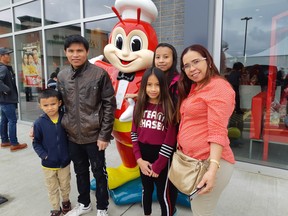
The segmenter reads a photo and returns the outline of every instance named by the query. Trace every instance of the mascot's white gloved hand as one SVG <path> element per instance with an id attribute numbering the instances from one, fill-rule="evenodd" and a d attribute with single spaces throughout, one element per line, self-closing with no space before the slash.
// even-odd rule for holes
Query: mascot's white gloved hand
<path id="1" fill-rule="evenodd" d="M 135 101 L 131 98 L 127 98 L 127 100 L 129 104 L 128 108 L 123 112 L 119 119 L 120 122 L 127 122 L 132 121 L 133 116 L 133 112 L 135 104 Z"/>
<path id="2" fill-rule="evenodd" d="M 97 61 L 102 60 L 103 60 L 104 56 L 103 55 L 99 55 L 99 56 L 93 58 L 88 61 L 93 64 Z"/>

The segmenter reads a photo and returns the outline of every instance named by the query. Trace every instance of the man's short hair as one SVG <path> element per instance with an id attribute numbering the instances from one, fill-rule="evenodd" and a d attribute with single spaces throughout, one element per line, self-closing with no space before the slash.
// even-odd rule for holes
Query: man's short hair
<path id="1" fill-rule="evenodd" d="M 64 42 L 64 49 L 66 52 L 66 49 L 70 47 L 71 44 L 76 43 L 83 44 L 87 52 L 89 49 L 89 44 L 87 40 L 83 37 L 80 35 L 71 35 L 67 37 L 66 38 Z"/>

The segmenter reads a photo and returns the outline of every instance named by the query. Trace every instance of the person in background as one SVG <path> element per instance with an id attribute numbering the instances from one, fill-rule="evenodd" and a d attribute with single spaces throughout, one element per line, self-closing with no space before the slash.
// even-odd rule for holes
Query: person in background
<path id="1" fill-rule="evenodd" d="M 176 140 L 176 123 L 174 119 L 174 110 L 173 103 L 169 95 L 167 80 L 163 72 L 159 69 L 155 67 L 145 71 L 141 83 L 133 116 L 131 135 L 135 158 L 139 166 L 143 189 L 143 195 L 142 200 L 144 212 L 145 215 L 151 215 L 152 209 L 152 196 L 154 188 L 154 183 L 156 184 L 158 200 L 160 204 L 162 216 L 172 216 L 175 208 L 175 202 L 171 202 L 172 198 L 171 196 L 175 196 L 174 187 L 168 180 L 168 170 L 170 166 L 171 158 L 175 148 Z M 173 186 L 173 191 L 171 191 L 171 186 Z"/>
<path id="2" fill-rule="evenodd" d="M 33 100 L 32 90 L 31 87 L 27 86 L 27 82 L 26 77 L 28 75 L 30 75 L 30 69 L 28 59 L 28 54 L 26 53 L 23 54 L 22 63 L 22 68 L 24 79 L 23 79 L 25 86 L 26 84 L 25 89 L 25 93 L 26 101 L 28 102 Z"/>
<path id="3" fill-rule="evenodd" d="M 191 202 L 193 216 L 212 216 L 220 196 L 225 187 L 229 182 L 232 175 L 235 161 L 234 156 L 229 144 L 228 132 L 227 128 L 229 119 L 233 112 L 235 104 L 235 93 L 231 86 L 225 79 L 221 77 L 208 50 L 204 47 L 196 44 L 188 47 L 184 50 L 181 56 L 181 71 L 178 88 L 179 101 L 178 102 L 177 117 L 180 121 L 179 130 L 177 138 L 178 143 L 178 147 L 184 154 L 199 160 L 205 160 L 209 158 L 210 164 L 208 170 L 204 175 L 197 187 L 200 188 L 206 185 Z"/>
<path id="4" fill-rule="evenodd" d="M 69 198 L 71 188 L 70 185 L 71 176 L 70 171 L 70 160 L 68 148 L 68 140 L 66 132 L 61 125 L 61 120 L 63 116 L 63 113 L 59 111 L 62 104 L 59 93 L 53 89 L 46 89 L 39 93 L 38 100 L 40 108 L 43 110 L 44 114 L 39 117 L 34 123 L 34 131 L 33 148 L 42 161 L 42 166 L 50 203 L 52 207 L 51 216 L 59 216 L 66 213 L 71 210 L 71 204 Z M 62 203 L 62 209 L 60 206 L 60 196 L 59 191 L 61 191 Z"/>
<path id="5" fill-rule="evenodd" d="M 47 88 L 57 89 L 57 73 L 56 72 L 52 72 L 50 76 L 50 78 L 47 83 Z"/>
<path id="6" fill-rule="evenodd" d="M 259 66 L 260 65 L 256 64 L 249 70 L 251 71 L 248 71 L 249 75 L 249 85 L 257 85 L 259 84 L 258 79 L 259 70 Z"/>
<path id="7" fill-rule="evenodd" d="M 267 70 L 269 69 L 265 70 L 265 66 L 263 66 L 259 65 L 258 68 L 259 68 L 259 72 L 257 76 L 258 80 L 259 83 L 261 87 L 261 91 L 264 92 L 268 91 L 267 90 L 268 84 L 268 74 Z M 264 72 L 266 71 L 267 73 Z"/>
<path id="8" fill-rule="evenodd" d="M 0 47 L 0 96 L 1 118 L 1 138 L 2 140 L 1 147 L 9 147 L 12 152 L 20 150 L 27 148 L 27 143 L 19 144 L 17 137 L 17 120 L 16 111 L 18 100 L 18 92 L 15 79 L 15 74 L 11 65 L 11 58 L 10 54 L 14 51 L 7 48 Z"/>
<path id="9" fill-rule="evenodd" d="M 243 114 L 243 112 L 240 107 L 240 91 L 239 89 L 240 85 L 240 81 L 241 77 L 244 67 L 244 66 L 241 62 L 238 62 L 234 63 L 232 70 L 228 77 L 228 80 L 229 82 L 232 86 L 234 90 L 236 95 L 235 98 L 235 104 L 236 102 L 235 108 L 235 112 L 238 114 Z"/>
<path id="10" fill-rule="evenodd" d="M 58 73 L 57 90 L 61 93 L 65 107 L 65 112 L 62 120 L 62 124 L 68 134 L 70 157 L 74 164 L 74 170 L 76 174 L 78 193 L 78 205 L 65 215 L 70 216 L 78 216 L 92 211 L 90 196 L 90 178 L 89 167 L 91 166 L 92 172 L 97 184 L 96 192 L 97 208 L 97 216 L 108 216 L 109 197 L 105 155 L 105 151 L 111 139 L 111 134 L 113 127 L 116 104 L 115 93 L 111 81 L 107 72 L 88 61 L 89 47 L 88 41 L 83 37 L 79 35 L 69 35 L 64 42 L 64 51 L 68 60 L 71 65 Z"/>

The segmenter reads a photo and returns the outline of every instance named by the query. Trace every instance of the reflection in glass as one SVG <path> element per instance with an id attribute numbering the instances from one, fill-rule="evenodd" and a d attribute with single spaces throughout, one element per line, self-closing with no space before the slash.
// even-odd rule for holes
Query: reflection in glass
<path id="1" fill-rule="evenodd" d="M 108 43 L 109 35 L 114 25 L 118 22 L 118 18 L 111 18 L 103 20 L 85 23 L 85 38 L 88 40 L 90 48 L 89 54 L 89 58 L 92 58 L 97 56 L 103 54 L 103 50 L 106 44 Z"/>
<path id="2" fill-rule="evenodd" d="M 16 55 L 17 61 L 18 89 L 20 97 L 19 99 L 21 115 L 21 120 L 28 121 L 34 121 L 41 112 L 38 108 L 37 103 L 37 98 L 39 90 L 43 89 L 45 82 L 44 70 L 43 61 L 43 52 L 41 31 L 40 31 L 19 35 L 16 36 Z"/>
<path id="3" fill-rule="evenodd" d="M 46 30 L 45 35 L 46 33 L 46 38 L 47 46 L 46 44 L 47 60 L 48 78 L 50 77 L 51 73 L 56 71 L 57 70 L 62 69 L 68 65 L 69 65 L 69 62 L 68 62 L 64 53 L 64 42 L 65 38 L 69 35 L 76 34 L 81 34 L 81 30 L 80 25 L 73 25 L 75 26 L 70 26 Z"/>
<path id="4" fill-rule="evenodd" d="M 287 153 L 287 142 L 288 130 L 284 125 L 284 117 L 288 115 L 288 107 L 287 103 L 288 95 L 285 91 L 288 86 L 288 32 L 287 25 L 288 19 L 287 0 L 277 0 L 272 2 L 259 0 L 255 0 L 252 4 L 247 0 L 225 0 L 224 3 L 222 38 L 222 50 L 224 55 L 221 68 L 226 68 L 224 75 L 228 77 L 235 62 L 239 62 L 243 63 L 245 67 L 242 72 L 239 86 L 240 92 L 241 109 L 246 113 L 241 116 L 234 112 L 229 123 L 229 127 L 231 131 L 237 129 L 240 135 L 237 139 L 230 134 L 231 143 L 236 159 L 260 161 L 262 160 L 270 162 L 275 166 L 287 169 L 286 165 Z M 254 17 L 248 21 L 250 22 L 246 30 L 246 23 L 240 19 L 244 17 Z M 284 145 L 276 145 L 271 143 L 286 144 Z M 245 51 L 245 57 L 243 54 L 243 46 Z"/>
<path id="5" fill-rule="evenodd" d="M 9 9 L 1 11 L 0 12 L 0 34 L 3 34 L 12 32 L 12 23 L 11 10 Z"/>
<path id="6" fill-rule="evenodd" d="M 15 31 L 29 29 L 42 26 L 41 25 L 41 12 L 40 1 L 38 0 L 39 1 L 35 1 L 25 4 L 15 7 L 14 20 L 15 18 Z"/>
<path id="7" fill-rule="evenodd" d="M 114 6 L 115 2 L 115 0 L 105 0 L 107 1 L 99 0 L 84 0 L 84 16 L 86 17 L 90 17 L 104 14 L 108 13 L 112 13 L 111 6 Z"/>
<path id="8" fill-rule="evenodd" d="M 53 24 L 63 22 L 79 19 L 80 17 L 80 1 L 78 0 L 60 0 L 62 1 L 56 0 L 46 0 L 44 1 L 45 19 L 45 25 Z M 65 14 L 62 13 L 65 12 Z"/>
<path id="9" fill-rule="evenodd" d="M 0 3 L 0 8 L 7 6 L 11 5 L 10 4 L 10 0 L 1 0 Z"/>

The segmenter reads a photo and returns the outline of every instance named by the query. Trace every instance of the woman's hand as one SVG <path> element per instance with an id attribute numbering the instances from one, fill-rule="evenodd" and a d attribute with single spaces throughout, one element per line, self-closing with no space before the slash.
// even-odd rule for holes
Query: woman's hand
<path id="1" fill-rule="evenodd" d="M 210 164 L 208 170 L 204 175 L 202 179 L 198 185 L 196 186 L 199 188 L 206 184 L 206 185 L 201 191 L 200 189 L 199 195 L 202 194 L 208 193 L 212 191 L 215 185 L 216 174 L 218 170 L 220 167 L 220 160 L 223 148 L 224 147 L 216 143 L 210 143 Z"/>
<path id="2" fill-rule="evenodd" d="M 153 172 L 151 168 L 152 164 L 147 161 L 146 161 L 141 158 L 140 157 L 137 161 L 137 163 L 139 166 L 141 171 L 144 175 L 151 176 Z"/>
<path id="3" fill-rule="evenodd" d="M 211 162 L 208 170 L 204 175 L 202 179 L 198 185 L 197 187 L 199 188 L 206 184 L 206 186 L 201 190 L 200 190 L 198 194 L 203 194 L 211 192 L 213 190 L 215 183 L 216 175 L 218 168 L 218 166 L 216 164 L 212 163 Z"/>

